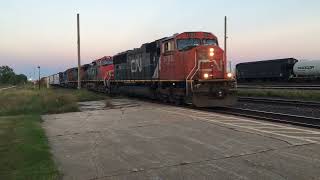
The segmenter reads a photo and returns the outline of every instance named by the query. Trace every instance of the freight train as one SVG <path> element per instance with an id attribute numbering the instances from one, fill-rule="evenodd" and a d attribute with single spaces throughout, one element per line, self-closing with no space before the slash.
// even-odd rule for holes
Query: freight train
<path id="1" fill-rule="evenodd" d="M 283 59 L 279 59 L 259 61 L 252 62 L 240 63 L 236 65 L 236 78 L 239 83 L 246 82 L 255 82 L 259 81 L 268 82 L 316 82 L 320 81 L 320 61 L 315 60 L 311 61 L 300 61 L 294 58 L 285 58 Z"/>
<path id="2" fill-rule="evenodd" d="M 191 103 L 198 107 L 209 107 L 226 106 L 235 104 L 237 100 L 236 91 L 236 82 L 232 74 L 226 71 L 226 61 L 224 57 L 224 52 L 219 46 L 217 37 L 211 33 L 205 32 L 185 32 L 160 39 L 141 45 L 141 47 L 119 53 L 112 57 L 108 56 L 102 58 L 94 61 L 92 63 L 83 65 L 80 70 L 81 86 L 85 88 L 101 91 L 112 94 L 117 93 L 146 97 L 174 103 Z M 50 85 L 56 85 L 64 87 L 77 87 L 78 68 L 71 68 L 63 72 L 48 77 L 48 81 Z"/>

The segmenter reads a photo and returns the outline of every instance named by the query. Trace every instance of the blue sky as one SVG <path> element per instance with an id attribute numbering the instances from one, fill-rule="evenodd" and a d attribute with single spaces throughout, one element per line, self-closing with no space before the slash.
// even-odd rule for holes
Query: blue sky
<path id="1" fill-rule="evenodd" d="M 15 0 L 1 0 L 0 13 L 0 65 L 8 65 L 14 68 L 17 72 L 32 76 L 34 67 L 40 65 L 45 76 L 75 66 L 77 62 L 76 49 L 76 13 L 80 13 L 81 25 L 81 39 L 82 63 L 86 63 L 105 55 L 113 55 L 119 52 L 137 47 L 143 43 L 184 31 L 208 31 L 217 35 L 223 47 L 223 18 L 227 14 L 229 33 L 228 45 L 229 59 L 235 64 L 239 62 L 287 57 L 295 57 L 301 59 L 320 59 L 320 0 L 287 0 L 271 1 L 263 0 L 257 1 L 251 0 L 235 1 L 227 0 L 223 1 L 207 0 L 190 1 L 186 0 L 162 0 L 157 1 L 137 0 L 133 1 L 89 0 L 85 1 L 67 0 L 44 1 L 36 0 L 21 1 Z"/>

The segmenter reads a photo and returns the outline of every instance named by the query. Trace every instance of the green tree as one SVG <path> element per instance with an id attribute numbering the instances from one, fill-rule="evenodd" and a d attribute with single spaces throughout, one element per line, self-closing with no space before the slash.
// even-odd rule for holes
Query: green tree
<path id="1" fill-rule="evenodd" d="M 27 76 L 26 76 L 23 74 L 16 75 L 13 70 L 13 69 L 8 66 L 0 66 L 0 84 L 14 84 L 12 85 L 22 84 L 27 82 Z"/>
<path id="2" fill-rule="evenodd" d="M 14 84 L 22 84 L 27 82 L 27 76 L 24 75 L 24 74 L 20 74 L 15 76 Z"/>
<path id="3" fill-rule="evenodd" d="M 16 75 L 15 74 L 13 71 L 13 69 L 8 66 L 0 66 L 0 83 L 3 84 L 9 84 L 13 83 L 12 81 L 14 80 Z"/>

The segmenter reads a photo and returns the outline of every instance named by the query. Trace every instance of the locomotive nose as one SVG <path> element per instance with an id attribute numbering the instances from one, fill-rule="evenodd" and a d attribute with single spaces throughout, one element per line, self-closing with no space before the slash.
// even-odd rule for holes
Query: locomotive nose
<path id="1" fill-rule="evenodd" d="M 200 48 L 197 51 L 198 59 L 202 60 L 204 59 L 208 60 L 219 59 L 221 55 L 221 49 L 219 47 L 213 46 L 204 46 Z"/>

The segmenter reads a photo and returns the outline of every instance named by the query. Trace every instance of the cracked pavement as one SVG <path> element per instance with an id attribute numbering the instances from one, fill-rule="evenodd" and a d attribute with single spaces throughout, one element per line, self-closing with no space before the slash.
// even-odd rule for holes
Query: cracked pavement
<path id="1" fill-rule="evenodd" d="M 309 129 L 286 125 L 278 125 L 271 123 L 263 123 L 261 129 L 256 128 L 260 124 L 242 119 L 247 124 L 243 127 L 230 125 L 231 121 L 240 122 L 242 118 L 233 119 L 229 116 L 224 116 L 213 113 L 206 113 L 206 119 L 197 118 L 201 113 L 189 109 L 170 107 L 164 105 L 134 100 L 120 100 L 128 106 L 121 107 L 119 100 L 115 99 L 111 103 L 118 104 L 117 108 L 95 110 L 92 108 L 88 111 L 43 116 L 43 124 L 56 162 L 63 175 L 63 179 L 135 179 L 139 180 L 146 179 L 158 180 L 163 179 L 290 179 L 320 179 L 320 145 L 317 141 L 319 130 Z M 284 131 L 308 133 L 316 136 L 311 140 L 296 136 L 286 135 L 279 133 L 280 128 Z M 99 102 L 92 102 L 95 107 Z M 85 106 L 91 106 L 88 101 Z M 205 120 L 210 117 L 212 121 Z M 131 102 L 135 106 L 130 106 Z M 273 131 L 277 127 L 278 131 Z"/>

